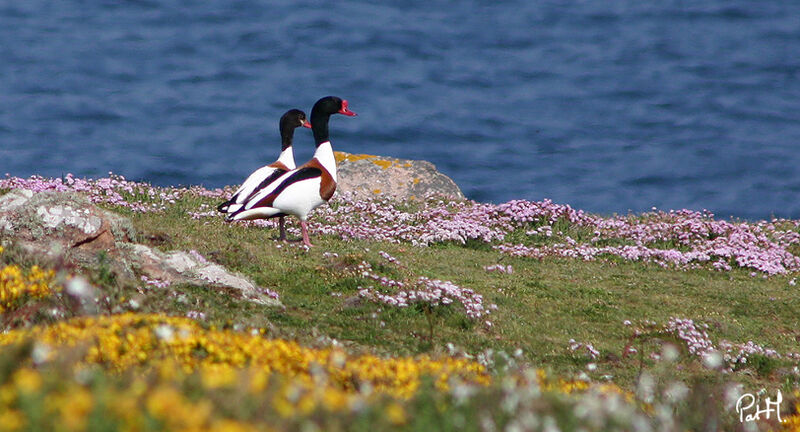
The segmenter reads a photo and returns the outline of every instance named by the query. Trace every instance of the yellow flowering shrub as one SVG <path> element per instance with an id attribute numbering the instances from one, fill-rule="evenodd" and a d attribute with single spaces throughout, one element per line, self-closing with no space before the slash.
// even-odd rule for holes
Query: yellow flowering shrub
<path id="1" fill-rule="evenodd" d="M 451 376 L 472 383 L 489 384 L 489 377 L 483 366 L 470 360 L 453 358 L 433 359 L 427 356 L 385 359 L 370 355 L 352 356 L 337 348 L 314 349 L 303 347 L 294 342 L 277 339 L 265 339 L 258 330 L 247 333 L 225 330 L 205 329 L 196 322 L 187 318 L 148 314 L 127 313 L 120 315 L 75 318 L 71 320 L 0 334 L 0 346 L 31 340 L 52 348 L 78 346 L 87 346 L 84 362 L 95 364 L 116 372 L 124 372 L 133 367 L 154 367 L 160 369 L 162 374 L 171 374 L 170 369 L 179 369 L 186 373 L 199 371 L 206 386 L 210 388 L 222 387 L 236 382 L 239 375 L 234 371 L 248 366 L 257 377 L 251 385 L 258 387 L 266 384 L 270 375 L 277 374 L 291 379 L 291 385 L 300 386 L 299 392 L 304 394 L 306 390 L 328 387 L 346 393 L 366 384 L 374 391 L 401 398 L 411 397 L 419 386 L 423 376 L 435 377 L 438 388 L 446 389 Z M 319 381 L 324 379 L 325 385 L 320 387 Z M 51 354 L 58 350 L 50 349 Z"/>
<path id="2" fill-rule="evenodd" d="M 261 330 L 245 332 L 207 328 L 188 318 L 128 313 L 120 315 L 85 317 L 0 334 L 0 354 L 7 347 L 33 345 L 37 360 L 16 362 L 9 380 L 0 386 L 0 430 L 30 430 L 211 431 L 300 430 L 311 421 L 318 430 L 344 430 L 364 422 L 377 429 L 434 427 L 457 412 L 465 421 L 476 421 L 477 408 L 485 407 L 500 418 L 507 418 L 501 401 L 517 401 L 518 408 L 535 412 L 542 407 L 559 410 L 564 403 L 573 404 L 584 395 L 617 393 L 630 400 L 627 394 L 612 384 L 595 384 L 563 379 L 538 370 L 505 376 L 492 386 L 487 371 L 479 364 L 466 359 L 418 357 L 381 358 L 370 355 L 354 355 L 337 348 L 310 349 L 291 341 L 265 338 Z M 428 420 L 419 424 L 421 412 Z M 466 402 L 465 394 L 477 399 Z M 560 396 L 569 394 L 570 402 Z"/>
<path id="3" fill-rule="evenodd" d="M 787 417 L 783 417 L 783 422 L 781 426 L 781 431 L 788 432 L 800 432 L 800 391 L 795 390 L 793 394 L 794 403 L 792 407 L 793 414 Z"/>
<path id="4" fill-rule="evenodd" d="M 47 375 L 50 381 L 44 382 L 40 370 L 22 365 L 16 369 L 8 383 L 0 386 L 0 417 L 11 430 L 23 430 L 31 420 L 24 401 L 41 400 L 41 411 L 56 430 L 83 430 L 92 424 L 92 416 L 100 417 L 118 430 L 147 430 L 154 425 L 160 430 L 225 431 L 265 430 L 269 418 L 292 420 L 318 412 L 345 413 L 355 412 L 375 402 L 388 401 L 386 417 L 391 424 L 403 424 L 407 418 L 401 403 L 414 395 L 427 375 L 439 390 L 447 390 L 451 378 L 475 384 L 489 384 L 490 378 L 483 366 L 469 360 L 450 358 L 435 359 L 425 356 L 384 359 L 370 355 L 353 355 L 336 348 L 312 349 L 290 341 L 266 339 L 261 331 L 241 332 L 204 328 L 191 319 L 150 314 L 129 314 L 77 318 L 49 325 L 10 331 L 0 335 L 0 348 L 19 343 L 33 343 L 36 350 L 49 356 L 48 367 L 67 367 L 70 371 Z M 111 371 L 110 379 L 128 383 L 98 388 L 85 382 L 84 374 Z M 225 410 L 237 412 L 241 405 L 225 395 L 235 395 L 234 400 L 246 400 L 260 408 L 245 415 L 246 421 L 238 420 Z"/>
<path id="5" fill-rule="evenodd" d="M 54 270 L 44 270 L 37 266 L 33 266 L 30 270 L 24 271 L 19 267 L 15 265 L 8 265 L 0 269 L 0 313 L 6 312 L 15 309 L 28 298 L 43 298 L 48 296 L 61 288 L 53 287 L 55 275 Z"/>
<path id="6" fill-rule="evenodd" d="M 265 426 L 212 415 L 213 405 L 209 399 L 192 400 L 180 390 L 180 383 L 167 381 L 150 383 L 137 379 L 130 385 L 113 385 L 105 384 L 90 386 L 82 384 L 71 377 L 52 374 L 46 376 L 33 369 L 23 368 L 16 372 L 9 382 L 0 386 L 0 393 L 7 395 L 0 403 L 0 431 L 21 431 L 35 425 L 34 429 L 60 431 L 105 430 L 136 431 L 154 430 L 211 432 L 268 430 Z"/>

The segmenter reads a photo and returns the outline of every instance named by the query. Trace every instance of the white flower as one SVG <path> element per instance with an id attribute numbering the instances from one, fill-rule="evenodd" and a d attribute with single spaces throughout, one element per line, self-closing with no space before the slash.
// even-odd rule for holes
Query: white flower
<path id="1" fill-rule="evenodd" d="M 169 342 L 174 338 L 174 331 L 172 327 L 166 324 L 162 324 L 155 328 L 154 332 L 159 339 Z"/>
<path id="2" fill-rule="evenodd" d="M 672 344 L 665 344 L 662 348 L 662 358 L 669 362 L 673 362 L 678 360 L 680 354 L 678 349 Z"/>
<path id="3" fill-rule="evenodd" d="M 721 367 L 723 363 L 723 357 L 719 352 L 715 351 L 710 352 L 705 354 L 703 358 L 703 363 L 707 368 L 712 369 L 717 369 Z"/>
<path id="4" fill-rule="evenodd" d="M 79 276 L 77 276 L 69 280 L 66 287 L 67 293 L 75 297 L 82 299 L 86 299 L 91 298 L 94 294 L 94 290 L 87 280 Z"/>

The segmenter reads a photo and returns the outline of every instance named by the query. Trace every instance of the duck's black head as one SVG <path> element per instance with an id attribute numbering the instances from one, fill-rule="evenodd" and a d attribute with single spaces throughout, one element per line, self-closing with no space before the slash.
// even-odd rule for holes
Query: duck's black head
<path id="1" fill-rule="evenodd" d="M 280 120 L 279 125 L 282 141 L 282 151 L 292 145 L 294 129 L 298 127 L 305 127 L 310 128 L 311 126 L 307 120 L 304 112 L 298 109 L 291 109 L 282 116 Z"/>
<path id="2" fill-rule="evenodd" d="M 327 115 L 329 116 L 337 113 L 349 116 L 356 116 L 356 113 L 349 110 L 347 101 L 335 96 L 326 96 L 317 101 L 312 109 L 312 118 L 316 112 L 319 115 Z"/>
<path id="3" fill-rule="evenodd" d="M 348 105 L 348 101 L 334 96 L 327 96 L 318 100 L 314 105 L 311 112 L 311 118 L 312 130 L 314 134 L 315 140 L 318 145 L 329 140 L 328 123 L 330 116 L 334 114 L 342 114 L 348 116 L 356 116 L 357 114 L 349 109 Z"/>

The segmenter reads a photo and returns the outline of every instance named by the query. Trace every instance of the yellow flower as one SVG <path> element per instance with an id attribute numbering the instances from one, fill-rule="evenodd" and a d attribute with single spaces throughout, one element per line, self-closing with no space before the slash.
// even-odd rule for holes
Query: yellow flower
<path id="1" fill-rule="evenodd" d="M 43 270 L 37 266 L 33 266 L 28 272 L 23 272 L 17 265 L 11 265 L 0 268 L 0 313 L 17 308 L 27 297 L 36 298 L 43 298 L 60 289 L 59 287 L 51 287 L 54 281 L 55 273 L 53 270 Z"/>
<path id="2" fill-rule="evenodd" d="M 91 411 L 93 404 L 93 398 L 91 393 L 86 389 L 81 386 L 76 386 L 68 392 L 68 397 L 65 397 L 65 402 L 60 405 L 59 409 L 61 417 L 61 421 L 67 430 L 81 430 L 85 429 L 88 415 Z"/>
<path id="3" fill-rule="evenodd" d="M 256 394 L 262 392 L 266 387 L 269 381 L 268 374 L 262 370 L 257 370 L 251 374 L 249 381 L 249 390 L 251 394 Z"/>
<path id="4" fill-rule="evenodd" d="M 233 369 L 224 365 L 210 365 L 203 368 L 201 372 L 202 381 L 204 386 L 209 389 L 214 389 L 222 387 L 228 387 L 234 384 L 237 378 L 236 371 Z"/>
<path id="5" fill-rule="evenodd" d="M 27 368 L 23 368 L 16 371 L 13 379 L 16 387 L 22 394 L 29 394 L 37 392 L 41 388 L 42 382 L 41 376 L 37 371 Z"/>
<path id="6" fill-rule="evenodd" d="M 327 385 L 322 392 L 322 402 L 326 409 L 330 411 L 341 411 L 347 408 L 349 404 L 349 399 L 347 393 L 333 388 Z"/>
<path id="7" fill-rule="evenodd" d="M 148 411 L 153 417 L 162 422 L 168 430 L 202 430 L 206 428 L 212 413 L 212 404 L 207 400 L 202 400 L 196 403 L 192 403 L 186 399 L 176 388 L 170 386 L 162 385 L 151 392 L 146 401 L 146 407 Z"/>
<path id="8" fill-rule="evenodd" d="M 213 423 L 210 429 L 211 432 L 243 432 L 258 431 L 259 429 L 252 425 L 241 423 L 231 420 L 220 420 Z"/>
<path id="9" fill-rule="evenodd" d="M 25 426 L 26 422 L 25 418 L 19 411 L 13 410 L 8 410 L 0 409 L 0 425 L 3 431 L 13 432 L 14 431 L 20 430 Z"/>
<path id="10" fill-rule="evenodd" d="M 182 406 L 182 396 L 175 388 L 163 386 L 156 389 L 149 394 L 146 403 L 147 410 L 154 417 L 158 419 L 167 417 L 171 414 L 177 413 Z"/>
<path id="11" fill-rule="evenodd" d="M 295 412 L 294 407 L 286 398 L 279 394 L 276 394 L 272 400 L 272 405 L 278 414 L 284 418 L 288 418 L 294 415 Z"/>
<path id="12" fill-rule="evenodd" d="M 386 414 L 388 419 L 392 424 L 397 425 L 401 425 L 405 424 L 407 420 L 405 411 L 403 407 L 399 403 L 393 402 L 387 406 L 386 410 Z"/>
<path id="13" fill-rule="evenodd" d="M 0 386 L 0 406 L 9 406 L 16 401 L 17 397 L 17 392 L 14 386 L 10 384 L 5 384 L 7 385 Z"/>

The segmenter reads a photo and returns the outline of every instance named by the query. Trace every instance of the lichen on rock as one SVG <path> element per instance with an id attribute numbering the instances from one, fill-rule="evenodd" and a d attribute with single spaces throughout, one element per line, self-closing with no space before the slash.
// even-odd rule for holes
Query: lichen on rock
<path id="1" fill-rule="evenodd" d="M 362 154 L 351 154 L 343 152 L 335 152 L 338 173 L 337 186 L 337 193 L 351 193 L 355 195 L 373 196 L 378 194 L 387 195 L 400 200 L 413 199 L 434 195 L 444 196 L 455 199 L 465 199 L 464 195 L 454 181 L 436 169 L 435 165 L 426 161 L 400 159 Z"/>

